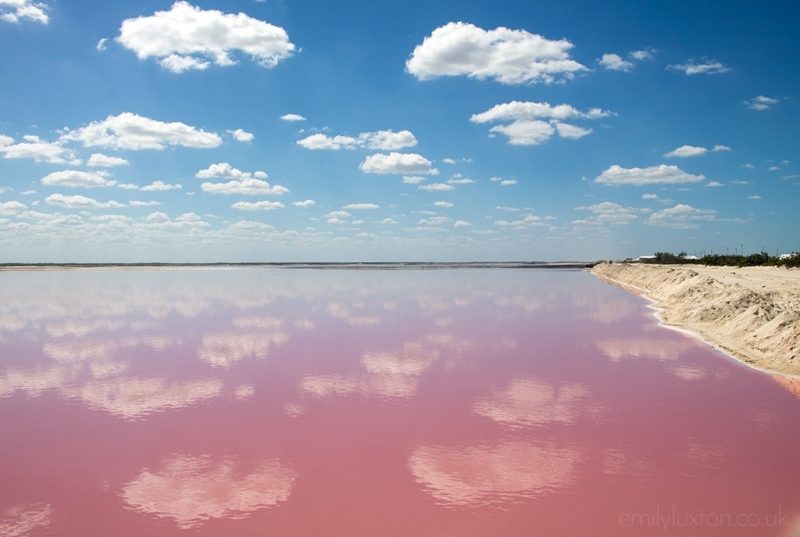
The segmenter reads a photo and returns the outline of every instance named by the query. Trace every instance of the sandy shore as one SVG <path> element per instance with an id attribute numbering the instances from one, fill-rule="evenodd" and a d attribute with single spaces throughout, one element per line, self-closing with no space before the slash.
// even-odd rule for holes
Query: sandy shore
<path id="1" fill-rule="evenodd" d="M 749 365 L 772 372 L 794 375 L 800 374 L 800 270 L 774 267 L 711 267 L 695 265 L 653 265 L 616 263 L 612 264 L 602 263 L 591 269 L 594 274 L 650 298 L 661 310 L 660 316 L 664 323 L 690 330 Z"/>

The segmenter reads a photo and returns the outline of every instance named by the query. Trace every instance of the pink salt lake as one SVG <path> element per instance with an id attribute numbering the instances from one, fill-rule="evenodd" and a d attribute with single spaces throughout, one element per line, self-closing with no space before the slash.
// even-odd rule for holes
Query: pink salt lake
<path id="1" fill-rule="evenodd" d="M 659 325 L 643 300 L 580 271 L 510 270 L 370 271 L 216 269 L 212 270 L 4 272 L 0 278 L 0 535 L 7 536 L 575 536 L 797 536 L 800 515 L 800 399 L 791 384 L 745 367 L 696 340 Z"/>

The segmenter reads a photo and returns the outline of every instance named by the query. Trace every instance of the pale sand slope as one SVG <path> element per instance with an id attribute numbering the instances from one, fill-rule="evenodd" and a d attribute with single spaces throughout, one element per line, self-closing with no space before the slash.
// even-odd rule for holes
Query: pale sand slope
<path id="1" fill-rule="evenodd" d="M 652 299 L 661 310 L 660 318 L 667 324 L 689 329 L 743 361 L 761 369 L 790 374 L 800 374 L 800 270 L 775 267 L 711 267 L 696 265 L 653 265 L 649 264 L 601 263 L 591 270 L 600 277 L 625 286 Z"/>

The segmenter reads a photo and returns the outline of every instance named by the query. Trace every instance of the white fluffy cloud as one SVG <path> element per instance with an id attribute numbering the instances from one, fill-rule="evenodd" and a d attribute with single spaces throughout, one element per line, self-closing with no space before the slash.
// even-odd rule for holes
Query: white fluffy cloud
<path id="1" fill-rule="evenodd" d="M 500 220 L 496 220 L 494 223 L 495 226 L 508 228 L 521 229 L 532 227 L 538 227 L 547 225 L 547 222 L 554 219 L 554 217 L 545 216 L 545 217 L 532 214 L 527 214 L 520 218 L 512 221 Z"/>
<path id="2" fill-rule="evenodd" d="M 561 138 L 576 140 L 591 134 L 592 129 L 582 127 L 566 123 L 556 122 L 555 127 L 558 133 Z"/>
<path id="3" fill-rule="evenodd" d="M 665 154 L 664 156 L 670 158 L 686 158 L 700 156 L 704 155 L 708 152 L 707 148 L 703 147 L 687 145 L 683 145 Z"/>
<path id="4" fill-rule="evenodd" d="M 710 149 L 700 146 L 683 145 L 663 155 L 668 158 L 685 158 L 702 156 L 709 152 L 724 152 L 731 151 L 731 148 L 725 145 L 717 144 Z"/>
<path id="5" fill-rule="evenodd" d="M 627 60 L 615 53 L 609 53 L 603 54 L 601 58 L 596 61 L 607 70 L 611 70 L 627 72 L 633 69 L 635 65 L 634 62 L 653 59 L 654 55 L 652 49 L 643 49 L 630 52 Z"/>
<path id="6" fill-rule="evenodd" d="M 230 131 L 229 132 L 234 139 L 239 142 L 245 143 L 249 143 L 255 138 L 254 134 L 253 134 L 240 128 Z"/>
<path id="7" fill-rule="evenodd" d="M 438 170 L 432 167 L 432 162 L 419 154 L 411 153 L 404 153 L 393 152 L 386 154 L 380 153 L 368 156 L 360 165 L 360 169 L 365 173 L 378 174 L 423 174 L 434 175 L 438 174 Z"/>
<path id="8" fill-rule="evenodd" d="M 170 55 L 160 60 L 160 65 L 164 68 L 175 73 L 180 73 L 189 70 L 202 70 L 206 69 L 210 66 L 209 62 L 190 56 Z"/>
<path id="9" fill-rule="evenodd" d="M 607 53 L 602 55 L 602 56 L 598 61 L 606 70 L 626 71 L 631 70 L 634 66 L 633 62 L 625 60 L 617 54 L 613 53 Z"/>
<path id="10" fill-rule="evenodd" d="M 573 78 L 576 73 L 586 70 L 585 66 L 571 59 L 569 53 L 573 46 L 567 39 L 550 40 L 542 36 L 525 31 L 499 27 L 488 31 L 469 23 L 451 22 L 436 29 L 415 48 L 406 63 L 406 70 L 422 81 L 443 76 L 465 76 L 478 79 L 494 79 L 505 84 L 546 83 Z"/>
<path id="11" fill-rule="evenodd" d="M 86 147 L 101 147 L 120 150 L 160 150 L 170 146 L 180 146 L 194 148 L 212 148 L 220 146 L 223 140 L 216 133 L 208 132 L 180 122 L 164 122 L 148 118 L 129 112 L 124 112 L 115 116 L 108 116 L 105 120 L 93 122 L 76 130 L 67 132 L 62 136 L 63 140 L 80 142 Z"/>
<path id="12" fill-rule="evenodd" d="M 653 59 L 655 50 L 651 49 L 645 49 L 641 50 L 632 51 L 629 55 L 629 57 L 635 60 L 640 61 Z"/>
<path id="13" fill-rule="evenodd" d="M 69 162 L 74 164 L 78 164 L 74 152 L 66 148 L 59 144 L 46 142 L 42 140 L 37 136 L 28 135 L 24 137 L 24 141 L 15 143 L 13 138 L 6 136 L 0 136 L 0 151 L 5 159 L 29 159 L 39 162 L 43 162 L 61 164 Z"/>
<path id="14" fill-rule="evenodd" d="M 49 23 L 49 18 L 47 13 L 48 5 L 30 0 L 0 0 L 0 20 L 12 23 L 18 23 L 24 20 L 28 20 L 45 24 Z"/>
<path id="15" fill-rule="evenodd" d="M 545 142 L 555 135 L 568 139 L 578 139 L 590 134 L 593 130 L 568 123 L 563 123 L 565 119 L 579 120 L 584 119 L 597 119 L 610 116 L 611 112 L 597 108 L 586 111 L 581 111 L 570 105 L 562 104 L 553 106 L 546 102 L 527 102 L 513 101 L 506 103 L 499 104 L 481 113 L 473 114 L 470 118 L 471 122 L 480 124 L 492 122 L 511 121 L 510 124 L 493 126 L 489 132 L 502 134 L 508 137 L 508 143 L 512 145 L 537 145 Z"/>
<path id="16" fill-rule="evenodd" d="M 597 108 L 586 111 L 581 111 L 570 105 L 565 104 L 553 105 L 546 102 L 512 101 L 496 105 L 482 113 L 474 114 L 470 117 L 470 121 L 479 124 L 502 121 L 522 120 L 545 119 L 565 120 L 570 119 L 596 119 L 609 117 L 611 112 Z"/>
<path id="17" fill-rule="evenodd" d="M 147 222 L 156 223 L 168 222 L 170 220 L 169 216 L 165 213 L 161 212 L 154 212 L 147 215 L 146 220 Z"/>
<path id="18" fill-rule="evenodd" d="M 110 181 L 103 173 L 88 172 L 73 170 L 64 170 L 51 173 L 41 179 L 40 183 L 47 186 L 62 187 L 89 188 L 107 187 L 116 184 L 115 181 Z"/>
<path id="19" fill-rule="evenodd" d="M 174 2 L 169 11 L 157 11 L 153 15 L 127 19 L 122 22 L 119 35 L 116 39 L 120 44 L 134 52 L 140 60 L 155 58 L 162 67 L 177 74 L 189 70 L 205 70 L 213 64 L 219 66 L 231 66 L 237 63 L 232 54 L 243 53 L 265 68 L 270 68 L 291 55 L 297 47 L 290 41 L 286 31 L 282 28 L 251 17 L 243 13 L 230 14 L 215 10 L 203 10 L 184 1 Z"/>
<path id="20" fill-rule="evenodd" d="M 259 179 L 251 178 L 244 178 L 246 179 L 233 180 L 223 183 L 214 183 L 206 182 L 202 183 L 201 187 L 203 191 L 213 194 L 232 195 L 281 195 L 289 192 L 288 189 L 280 185 L 271 185 L 267 182 Z"/>
<path id="21" fill-rule="evenodd" d="M 395 150 L 414 146 L 418 143 L 412 132 L 405 130 L 397 132 L 390 130 L 383 130 L 371 132 L 363 132 L 356 137 L 341 135 L 330 136 L 320 133 L 312 134 L 298 141 L 297 144 L 309 150 L 334 150 L 364 148 L 376 150 Z"/>
<path id="22" fill-rule="evenodd" d="M 425 180 L 425 178 L 420 176 L 404 176 L 402 181 L 404 184 L 408 184 L 417 185 L 423 183 Z"/>
<path id="23" fill-rule="evenodd" d="M 172 219 L 166 214 L 162 212 L 155 212 L 150 214 L 144 219 L 149 230 L 182 230 L 187 231 L 192 230 L 197 231 L 201 229 L 210 227 L 209 223 L 202 220 L 201 217 L 194 213 L 184 213 Z M 215 392 L 215 383 L 204 388 L 202 384 L 206 381 L 197 380 L 197 387 L 200 393 L 204 393 Z M 185 391 L 181 389 L 181 394 Z M 210 387 L 210 390 L 205 389 Z"/>
<path id="24" fill-rule="evenodd" d="M 0 202 L 0 215 L 5 216 L 14 215 L 28 208 L 26 205 L 20 202 L 16 201 L 9 201 L 7 202 Z"/>
<path id="25" fill-rule="evenodd" d="M 491 128 L 489 132 L 504 134 L 508 139 L 508 143 L 512 145 L 538 145 L 543 143 L 550 139 L 555 132 L 554 127 L 548 122 L 537 120 L 519 120 L 507 125 L 498 125 Z"/>
<path id="26" fill-rule="evenodd" d="M 429 184 L 421 185 L 418 188 L 425 191 L 435 192 L 450 191 L 454 190 L 454 187 L 452 185 L 445 183 L 433 183 Z"/>
<path id="27" fill-rule="evenodd" d="M 342 210 L 332 211 L 324 215 L 328 224 L 337 225 L 348 223 L 344 220 L 352 215 L 348 211 Z"/>
<path id="28" fill-rule="evenodd" d="M 648 219 L 647 224 L 655 226 L 675 228 L 678 229 L 689 229 L 698 227 L 701 223 L 716 220 L 716 210 L 699 209 L 686 204 L 678 204 L 676 206 L 652 213 Z"/>
<path id="29" fill-rule="evenodd" d="M 305 117 L 299 114 L 293 113 L 288 113 L 281 116 L 280 117 L 281 120 L 288 122 L 294 122 L 305 121 L 306 119 Z"/>
<path id="30" fill-rule="evenodd" d="M 760 95 L 751 99 L 744 101 L 745 105 L 749 108 L 758 111 L 762 111 L 767 110 L 773 107 L 779 103 L 781 99 Z"/>
<path id="31" fill-rule="evenodd" d="M 284 207 L 283 203 L 271 201 L 263 200 L 262 201 L 252 202 L 237 202 L 231 205 L 232 208 L 244 211 L 265 211 L 278 209 Z"/>
<path id="32" fill-rule="evenodd" d="M 352 204 L 345 205 L 342 209 L 351 210 L 363 210 L 378 209 L 381 207 L 377 204 L 371 203 L 350 203 Z"/>
<path id="33" fill-rule="evenodd" d="M 612 186 L 628 185 L 637 186 L 657 184 L 679 184 L 700 182 L 706 178 L 702 175 L 696 175 L 690 174 L 673 165 L 667 165 L 663 165 L 640 168 L 624 168 L 618 165 L 612 165 L 594 180 L 596 183 Z"/>
<path id="34" fill-rule="evenodd" d="M 453 203 L 445 201 L 437 201 L 432 204 L 436 207 L 443 208 L 451 208 L 455 205 Z"/>
<path id="35" fill-rule="evenodd" d="M 468 177 L 465 177 L 460 174 L 456 174 L 451 178 L 447 180 L 447 183 L 453 185 L 461 185 L 474 184 L 476 181 Z"/>
<path id="36" fill-rule="evenodd" d="M 128 165 L 129 163 L 126 159 L 118 157 L 109 156 L 99 153 L 92 154 L 86 164 L 91 167 L 113 167 L 117 166 Z"/>
<path id="37" fill-rule="evenodd" d="M 434 213 L 430 217 L 421 219 L 417 222 L 418 226 L 436 226 L 447 225 L 453 222 L 452 218 L 445 216 L 439 216 Z"/>
<path id="38" fill-rule="evenodd" d="M 311 199 L 305 199 L 307 200 L 297 201 L 293 202 L 293 205 L 297 207 L 303 208 L 307 208 L 312 207 L 316 205 L 316 201 Z"/>
<path id="39" fill-rule="evenodd" d="M 91 209 L 120 208 L 125 207 L 124 204 L 114 201 L 101 202 L 94 199 L 79 195 L 66 196 L 58 193 L 48 196 L 44 201 L 49 205 L 57 206 L 69 209 Z"/>
<path id="40" fill-rule="evenodd" d="M 376 150 L 394 150 L 417 146 L 417 140 L 412 132 L 405 130 L 397 132 L 390 130 L 383 130 L 359 134 L 359 139 L 366 148 Z"/>
<path id="41" fill-rule="evenodd" d="M 220 178 L 227 179 L 246 179 L 250 178 L 265 179 L 269 176 L 264 171 L 248 172 L 244 172 L 234 167 L 230 164 L 226 162 L 212 164 L 207 168 L 199 171 L 195 174 L 195 178 L 204 179 Z"/>
<path id="42" fill-rule="evenodd" d="M 212 164 L 207 168 L 197 172 L 194 176 L 201 179 L 222 178 L 231 180 L 225 183 L 218 183 L 204 182 L 201 186 L 203 191 L 214 194 L 230 195 L 234 194 L 249 195 L 282 195 L 290 191 L 281 185 L 271 185 L 263 180 L 268 177 L 266 172 L 262 171 L 250 172 L 245 172 L 238 169 L 226 162 Z"/>
<path id="43" fill-rule="evenodd" d="M 176 190 L 183 188 L 180 184 L 168 184 L 160 180 L 156 180 L 150 184 L 142 187 L 140 191 L 149 191 L 154 192 Z"/>
<path id="44" fill-rule="evenodd" d="M 506 125 L 498 125 L 491 128 L 489 132 L 502 134 L 506 136 L 510 145 L 519 145 L 524 146 L 535 145 L 539 145 L 546 142 L 556 133 L 562 138 L 575 140 L 587 136 L 593 130 L 570 124 L 553 121 L 549 123 L 541 120 L 519 120 Z"/>
<path id="45" fill-rule="evenodd" d="M 603 202 L 592 205 L 576 207 L 576 210 L 589 212 L 592 216 L 591 218 L 578 220 L 574 220 L 572 224 L 579 225 L 625 225 L 630 223 L 638 218 L 637 209 L 630 207 L 625 207 L 616 203 L 610 202 Z"/>
<path id="46" fill-rule="evenodd" d="M 690 59 L 686 64 L 672 64 L 667 66 L 667 69 L 670 70 L 682 72 L 687 75 L 708 74 L 722 74 L 730 71 L 732 69 L 715 60 L 705 60 L 701 63 L 697 63 L 693 60 Z"/>
<path id="47" fill-rule="evenodd" d="M 350 212 L 343 210 L 336 211 L 332 211 L 325 214 L 324 217 L 330 219 L 338 219 L 347 218 L 351 216 Z"/>
<path id="48" fill-rule="evenodd" d="M 306 149 L 313 150 L 330 150 L 355 149 L 358 145 L 358 140 L 350 136 L 338 135 L 330 136 L 320 133 L 315 133 L 295 142 Z"/>

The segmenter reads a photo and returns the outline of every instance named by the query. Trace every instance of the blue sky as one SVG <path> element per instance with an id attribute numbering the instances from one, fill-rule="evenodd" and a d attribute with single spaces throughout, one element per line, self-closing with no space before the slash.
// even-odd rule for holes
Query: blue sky
<path id="1" fill-rule="evenodd" d="M 166 2 L 0 1 L 0 261 L 476 260 L 616 258 L 665 250 L 696 252 L 768 249 L 771 253 L 798 250 L 800 185 L 797 90 L 800 85 L 800 48 L 795 44 L 800 7 L 793 3 L 696 2 L 309 2 L 298 0 Z M 287 122 L 287 113 L 304 118 Z"/>

